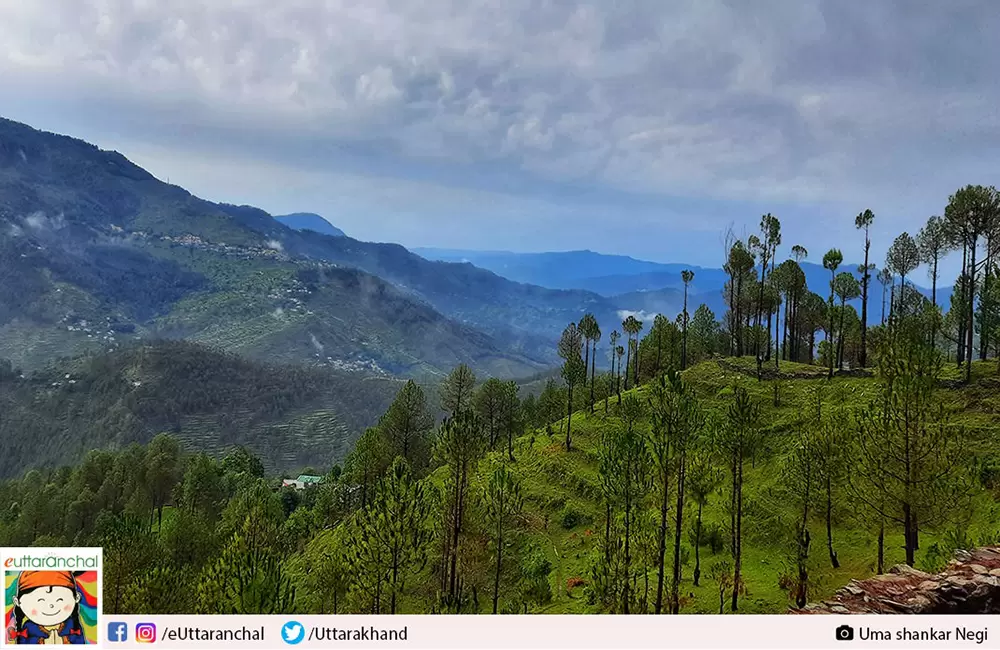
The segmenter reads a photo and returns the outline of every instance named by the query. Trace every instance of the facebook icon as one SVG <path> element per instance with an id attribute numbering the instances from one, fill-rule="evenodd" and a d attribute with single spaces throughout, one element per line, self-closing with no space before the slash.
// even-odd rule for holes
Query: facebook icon
<path id="1" fill-rule="evenodd" d="M 127 623 L 121 622 L 112 622 L 108 624 L 108 638 L 109 642 L 123 642 L 127 641 L 128 634 L 127 633 L 128 627 Z"/>

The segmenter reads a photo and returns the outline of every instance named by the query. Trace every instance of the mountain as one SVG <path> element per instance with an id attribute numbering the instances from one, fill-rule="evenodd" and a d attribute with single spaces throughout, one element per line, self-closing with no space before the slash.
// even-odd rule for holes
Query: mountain
<path id="1" fill-rule="evenodd" d="M 505 251 L 479 251 L 426 248 L 414 248 L 414 252 L 428 259 L 453 262 L 467 262 L 479 267 L 490 270 L 511 280 L 557 289 L 590 289 L 586 281 L 591 278 L 609 275 L 637 275 L 643 273 L 659 271 L 674 271 L 674 266 L 680 271 L 682 265 L 667 265 L 640 260 L 626 256 L 602 254 L 587 250 L 559 252 L 529 253 L 517 253 Z"/>
<path id="2" fill-rule="evenodd" d="M 266 277 L 291 275 L 289 265 L 322 264 L 353 268 L 391 284 L 411 301 L 426 305 L 447 319 L 486 333 L 495 347 L 474 352 L 466 361 L 488 372 L 496 349 L 507 355 L 496 364 L 518 374 L 532 374 L 541 365 L 557 362 L 555 343 L 565 325 L 592 310 L 603 323 L 618 319 L 615 303 L 592 292 L 554 290 L 515 282 L 469 264 L 431 262 L 395 244 L 366 242 L 291 229 L 256 207 L 212 203 L 196 197 L 181 188 L 163 183 L 119 154 L 70 137 L 41 132 L 10 120 L 0 120 L 0 229 L 5 267 L 0 273 L 15 277 L 25 275 L 17 266 L 27 249 L 47 258 L 21 284 L 53 280 L 48 270 L 54 259 L 72 250 L 69 260 L 93 260 L 95 247 L 108 246 L 132 249 L 134 258 L 127 271 L 148 264 L 158 274 L 183 275 L 200 290 L 210 308 L 218 310 L 223 303 L 234 311 L 254 307 L 234 322 L 261 317 L 272 290 L 247 303 L 234 300 L 242 291 L 233 278 L 267 268 Z M 66 282 L 48 285 L 47 298 L 61 292 L 60 303 L 47 314 L 50 325 L 90 310 L 102 320 L 128 319 L 139 334 L 145 334 L 136 302 L 148 300 L 137 291 L 115 292 L 116 302 Z M 0 328 L 16 328 L 16 348 L 22 358 L 49 357 L 67 352 L 67 334 L 49 331 L 43 336 L 25 319 L 8 316 Z M 156 313 L 165 317 L 177 300 L 190 307 L 195 295 L 163 296 L 153 292 Z M 358 356 L 378 345 L 381 335 L 363 345 L 356 341 L 349 353 Z M 211 253 L 192 277 L 192 249 Z M 425 340 L 420 343 L 437 350 L 454 350 L 458 342 Z M 212 299 L 218 281 L 229 282 L 227 295 Z M 243 261 L 239 273 L 219 256 Z M 39 242 L 43 230 L 62 247 Z M 10 239 L 34 238 L 13 251 Z M 444 362 L 419 358 L 441 371 Z M 425 331 L 455 331 L 442 325 Z M 23 298 L 41 304 L 35 293 Z M 363 305 L 364 295 L 350 297 Z M 17 294 L 9 288 L 4 299 Z M 282 293 L 295 287 L 281 286 Z"/>
<path id="3" fill-rule="evenodd" d="M 113 352 L 77 358 L 34 374 L 23 374 L 0 360 L 0 478 L 20 475 L 25 467 L 77 463 L 90 449 L 120 449 L 132 443 L 146 443 L 159 432 L 171 432 L 190 448 L 218 454 L 234 444 L 243 444 L 260 456 L 272 471 L 295 469 L 311 464 L 340 462 L 362 429 L 373 424 L 391 402 L 402 383 L 395 379 L 375 377 L 359 378 L 358 374 L 329 369 L 257 363 L 187 342 L 160 342 L 129 345 Z"/>
<path id="4" fill-rule="evenodd" d="M 660 312 L 672 318 L 681 311 L 683 302 L 681 272 L 686 269 L 694 271 L 694 278 L 689 288 L 689 309 L 692 313 L 703 302 L 720 318 L 726 308 L 722 292 L 729 277 L 723 269 L 675 263 L 664 264 L 640 260 L 625 256 L 609 255 L 588 251 L 521 253 L 502 251 L 477 251 L 453 249 L 417 248 L 413 251 L 430 259 L 466 262 L 488 269 L 511 280 L 530 282 L 553 289 L 572 289 L 588 291 L 608 298 L 618 312 L 640 312 L 651 316 Z M 825 297 L 829 293 L 830 272 L 820 264 L 802 262 L 809 288 Z M 869 324 L 880 322 L 882 286 L 875 277 L 877 269 L 872 274 L 869 292 Z M 951 287 L 939 287 L 937 291 L 938 305 L 949 305 Z M 857 264 L 842 264 L 839 271 L 847 270 L 859 277 Z M 916 285 L 917 290 L 929 298 L 932 290 Z M 861 300 L 848 301 L 860 312 Z"/>
<path id="5" fill-rule="evenodd" d="M 333 225 L 320 215 L 312 213 L 294 213 L 286 215 L 280 215 L 274 216 L 274 219 L 286 226 L 295 230 L 306 230 L 327 235 L 340 237 L 346 235 L 343 231 Z"/>
<path id="6" fill-rule="evenodd" d="M 26 367 L 40 367 L 55 358 L 111 348 L 138 337 L 184 336 L 252 357 L 351 365 L 398 374 L 442 374 L 458 363 L 467 363 L 479 372 L 519 377 L 539 371 L 552 357 L 557 328 L 583 312 L 586 296 L 520 285 L 468 265 L 431 263 L 393 244 L 375 244 L 289 228 L 258 208 L 211 203 L 160 181 L 121 155 L 69 137 L 41 132 L 10 120 L 0 121 L 0 356 Z"/>
<path id="7" fill-rule="evenodd" d="M 577 290 L 555 290 L 514 281 L 466 262 L 430 261 L 395 243 L 364 242 L 348 237 L 328 237 L 309 231 L 287 231 L 275 234 L 269 243 L 280 247 L 284 253 L 299 258 L 324 261 L 359 269 L 388 281 L 411 296 L 425 302 L 444 315 L 482 330 L 494 337 L 506 350 L 548 363 L 556 363 L 555 345 L 559 335 L 568 323 L 577 321 L 587 311 L 593 312 L 601 323 L 615 322 L 619 310 L 612 300 L 589 291 Z M 270 235 L 274 219 L 265 211 L 249 206 L 234 206 L 221 204 L 217 206 L 259 233 Z"/>

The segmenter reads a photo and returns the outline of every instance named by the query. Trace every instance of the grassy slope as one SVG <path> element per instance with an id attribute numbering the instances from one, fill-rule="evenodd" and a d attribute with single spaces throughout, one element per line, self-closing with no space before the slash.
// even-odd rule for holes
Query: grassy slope
<path id="1" fill-rule="evenodd" d="M 552 564 L 552 602 L 538 611 L 549 613 L 586 613 L 595 609 L 587 604 L 584 586 L 567 589 L 568 580 L 587 577 L 590 552 L 598 546 L 602 520 L 596 453 L 600 431 L 616 424 L 613 398 L 609 416 L 601 403 L 594 414 L 576 413 L 573 418 L 573 451 L 565 453 L 559 433 L 550 438 L 541 432 L 518 440 L 516 469 L 524 481 L 528 529 L 524 543 L 544 550 Z M 746 530 L 744 568 L 748 594 L 742 599 L 741 613 L 771 613 L 784 611 L 790 601 L 778 583 L 780 575 L 788 572 L 788 550 L 774 543 L 776 518 L 793 519 L 775 489 L 780 476 L 776 459 L 757 464 L 747 475 L 746 494 L 749 511 L 744 524 Z M 722 409 L 734 383 L 745 386 L 764 406 L 763 421 L 776 442 L 812 412 L 807 406 L 810 387 L 825 382 L 808 380 L 782 382 L 782 406 L 772 407 L 772 384 L 721 368 L 714 362 L 705 362 L 684 373 L 710 409 Z M 835 544 L 842 566 L 833 571 L 828 560 L 822 519 L 813 520 L 810 571 L 814 583 L 810 600 L 822 599 L 852 579 L 870 575 L 875 571 L 876 536 L 859 527 L 842 498 L 836 513 Z M 996 414 L 1000 412 L 1000 391 L 993 375 L 995 364 L 976 365 L 977 385 L 963 390 L 943 389 L 948 407 L 955 412 L 954 421 L 980 432 L 984 444 L 995 445 L 1000 432 Z M 687 613 L 711 613 L 719 611 L 716 584 L 706 576 L 713 561 L 729 557 L 725 549 L 715 556 L 705 547 L 702 551 L 702 587 L 696 588 L 691 584 L 694 556 L 685 567 L 682 594 L 691 595 L 681 610 Z M 842 388 L 853 402 L 874 391 L 874 380 L 867 378 L 835 378 L 827 396 Z M 995 532 L 996 508 L 993 500 L 983 493 L 976 504 L 981 514 L 975 521 L 984 528 L 970 531 L 973 535 Z M 894 529 L 886 539 L 886 562 L 888 566 L 904 561 L 901 534 Z M 729 517 L 723 509 L 725 497 L 716 493 L 705 511 L 705 524 L 722 523 Z M 568 530 L 560 525 L 561 513 L 568 503 L 586 517 L 583 522 Z M 933 534 L 922 532 L 918 563 L 935 540 Z M 783 365 L 782 372 L 808 372 L 811 368 L 797 364 Z M 688 504 L 685 519 L 693 521 L 695 510 Z M 564 432 L 565 420 L 554 428 Z"/>

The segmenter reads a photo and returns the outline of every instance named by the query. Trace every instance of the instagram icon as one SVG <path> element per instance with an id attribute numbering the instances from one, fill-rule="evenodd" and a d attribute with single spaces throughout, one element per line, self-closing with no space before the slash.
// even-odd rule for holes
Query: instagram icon
<path id="1" fill-rule="evenodd" d="M 156 625 L 152 623 L 137 623 L 135 630 L 135 638 L 137 643 L 154 643 L 156 640 Z"/>

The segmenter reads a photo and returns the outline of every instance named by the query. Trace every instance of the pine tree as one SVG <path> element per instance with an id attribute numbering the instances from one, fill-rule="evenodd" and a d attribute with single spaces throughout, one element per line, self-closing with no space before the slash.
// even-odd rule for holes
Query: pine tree
<path id="1" fill-rule="evenodd" d="M 442 511 L 444 519 L 442 528 L 444 532 L 441 576 L 443 589 L 453 604 L 459 596 L 458 564 L 468 508 L 468 492 L 470 479 L 488 443 L 480 421 L 472 411 L 462 411 L 457 417 L 446 419 L 439 429 L 435 447 L 435 457 L 447 467 L 447 479 L 445 487 L 445 506 Z"/>
<path id="2" fill-rule="evenodd" d="M 564 361 L 561 374 L 567 386 L 567 421 L 565 443 L 565 448 L 567 452 L 571 450 L 571 428 L 573 408 L 573 389 L 586 375 L 586 369 L 581 353 L 582 337 L 576 325 L 571 323 L 564 331 L 560 340 L 558 351 L 559 355 Z"/>
<path id="3" fill-rule="evenodd" d="M 494 470 L 484 488 L 482 497 L 488 530 L 495 550 L 495 564 L 492 609 L 492 614 L 498 614 L 498 609 L 505 537 L 509 539 L 509 532 L 516 517 L 520 514 L 523 504 L 521 484 L 507 467 L 501 465 Z"/>
<path id="4" fill-rule="evenodd" d="M 385 442 L 386 450 L 390 457 L 402 457 L 415 472 L 421 472 L 428 464 L 430 453 L 430 434 L 434 425 L 434 419 L 428 409 L 424 392 L 413 380 L 409 380 L 399 392 L 390 407 L 380 419 L 377 427 Z"/>
<path id="5" fill-rule="evenodd" d="M 432 503 L 422 482 L 413 478 L 406 461 L 398 456 L 387 473 L 380 479 L 371 504 L 357 513 L 353 526 L 354 534 L 347 556 L 351 571 L 358 579 L 359 588 L 367 592 L 360 595 L 365 601 L 373 603 L 372 613 L 379 614 L 383 598 L 388 600 L 390 614 L 396 614 L 400 596 L 405 592 L 406 578 L 422 571 L 427 559 L 427 546 L 433 534 L 427 523 Z M 377 585 L 374 593 L 367 591 L 373 582 Z"/>
<path id="6" fill-rule="evenodd" d="M 475 387 L 476 377 L 472 370 L 466 364 L 461 364 L 453 370 L 451 374 L 446 378 L 441 387 L 441 402 L 443 407 L 453 418 L 463 411 L 472 408 L 472 395 Z"/>

